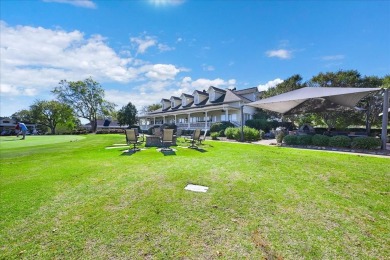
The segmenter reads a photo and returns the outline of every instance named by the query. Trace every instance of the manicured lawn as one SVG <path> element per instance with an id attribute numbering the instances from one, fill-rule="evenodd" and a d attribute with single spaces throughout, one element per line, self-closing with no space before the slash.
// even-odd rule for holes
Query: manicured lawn
<path id="1" fill-rule="evenodd" d="M 201 150 L 196 150 L 177 147 L 175 154 L 165 156 L 152 147 L 134 154 L 123 153 L 123 148 L 104 149 L 110 145 L 124 143 L 124 135 L 89 135 L 84 138 L 61 136 L 41 136 L 20 141 L 6 141 L 0 138 L 0 259 L 107 259 L 111 258 L 142 259 L 259 259 L 263 258 L 308 259 L 386 259 L 390 254 L 390 182 L 390 159 L 247 144 L 206 141 Z M 188 183 L 209 186 L 208 193 L 199 193 L 183 190 Z"/>

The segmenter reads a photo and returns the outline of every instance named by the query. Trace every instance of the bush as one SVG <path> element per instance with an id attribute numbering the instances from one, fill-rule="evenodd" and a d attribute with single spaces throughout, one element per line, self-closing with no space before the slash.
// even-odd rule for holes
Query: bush
<path id="1" fill-rule="evenodd" d="M 254 128 L 248 127 L 249 126 L 244 126 L 243 130 L 244 134 L 244 140 L 247 141 L 256 141 L 261 139 L 260 132 L 260 131 Z M 235 139 L 238 140 L 240 140 L 240 136 L 239 139 Z M 240 133 L 240 128 L 239 131 Z"/>
<path id="2" fill-rule="evenodd" d="M 276 128 L 277 127 L 279 123 L 276 121 L 269 121 L 266 119 L 250 119 L 252 120 L 247 120 L 245 123 L 246 126 L 260 130 L 261 129 L 262 129 L 267 132 L 269 132 L 272 128 Z"/>
<path id="3" fill-rule="evenodd" d="M 283 140 L 285 136 L 285 133 L 283 132 L 279 132 L 278 134 L 277 132 L 276 139 L 277 143 L 282 143 Z"/>
<path id="4" fill-rule="evenodd" d="M 238 128 L 230 127 L 229 127 L 225 129 L 224 134 L 227 138 L 228 139 L 233 139 L 237 140 L 237 137 L 239 140 L 240 136 L 240 132 Z"/>
<path id="5" fill-rule="evenodd" d="M 213 141 L 214 140 L 218 140 L 219 134 L 218 132 L 212 132 L 210 135 Z"/>
<path id="6" fill-rule="evenodd" d="M 351 147 L 355 149 L 367 149 L 372 150 L 370 149 L 375 149 L 381 146 L 381 140 L 377 138 L 373 137 L 356 137 L 358 138 L 354 138 L 351 144 Z"/>
<path id="7" fill-rule="evenodd" d="M 264 139 L 265 135 L 265 131 L 261 130 L 259 130 L 260 140 Z"/>
<path id="8" fill-rule="evenodd" d="M 296 145 L 300 144 L 298 142 L 298 136 L 294 135 L 287 135 L 283 138 L 283 142 L 288 145 Z"/>
<path id="9" fill-rule="evenodd" d="M 335 136 L 334 136 L 329 139 L 329 145 L 335 147 L 350 147 L 351 143 L 351 139 L 347 136 L 339 135 Z"/>
<path id="10" fill-rule="evenodd" d="M 301 145 L 311 145 L 312 143 L 312 136 L 310 135 L 299 135 L 298 138 L 298 144 Z"/>
<path id="11" fill-rule="evenodd" d="M 244 125 L 243 132 L 244 140 L 247 141 L 256 141 L 260 139 L 260 134 L 259 130 L 245 126 Z M 239 141 L 241 140 L 241 128 L 228 127 L 225 131 L 225 136 L 229 139 L 233 139 Z"/>
<path id="12" fill-rule="evenodd" d="M 223 137 L 224 135 L 225 137 L 225 132 L 226 128 L 230 127 L 234 127 L 235 126 L 231 123 L 226 121 L 222 122 L 211 125 L 210 129 L 210 132 L 219 132 L 219 136 Z"/>
<path id="13" fill-rule="evenodd" d="M 329 141 L 330 137 L 325 135 L 317 134 L 312 137 L 312 144 L 316 146 L 327 146 L 329 145 Z"/>

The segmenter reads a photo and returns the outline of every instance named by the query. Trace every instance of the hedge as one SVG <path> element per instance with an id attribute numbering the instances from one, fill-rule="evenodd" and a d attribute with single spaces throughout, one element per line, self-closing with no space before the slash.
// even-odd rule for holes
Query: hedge
<path id="1" fill-rule="evenodd" d="M 379 138 L 371 137 L 356 137 L 358 138 L 354 138 L 351 144 L 351 147 L 355 149 L 370 149 L 368 150 L 379 148 L 381 145 L 381 141 Z"/>
<path id="2" fill-rule="evenodd" d="M 329 145 L 329 141 L 330 137 L 325 135 L 317 134 L 312 137 L 312 144 L 316 146 L 327 146 Z"/>
<path id="3" fill-rule="evenodd" d="M 329 141 L 329 145 L 335 147 L 350 147 L 351 143 L 351 138 L 350 138 L 347 136 L 340 135 L 336 136 L 330 137 Z"/>

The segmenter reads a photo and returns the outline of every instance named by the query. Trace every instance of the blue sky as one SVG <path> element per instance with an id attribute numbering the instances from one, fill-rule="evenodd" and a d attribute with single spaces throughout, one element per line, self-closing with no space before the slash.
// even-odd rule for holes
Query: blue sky
<path id="1" fill-rule="evenodd" d="M 54 98 L 50 92 L 61 80 L 76 81 L 91 77 L 103 86 L 108 100 L 118 105 L 117 110 L 131 101 L 137 108 L 159 102 L 163 98 L 204 89 L 211 85 L 222 88 L 235 87 L 239 89 L 258 86 L 260 90 L 268 88 L 295 74 L 300 74 L 305 81 L 321 72 L 355 69 L 367 76 L 373 75 L 382 77 L 390 73 L 390 1 L 224 1 L 172 0 L 139 1 L 45 0 L 0 0 L 0 57 L 1 61 L 0 72 L 1 95 L 0 116 L 9 116 L 16 111 L 27 108 L 36 100 L 50 100 Z"/>

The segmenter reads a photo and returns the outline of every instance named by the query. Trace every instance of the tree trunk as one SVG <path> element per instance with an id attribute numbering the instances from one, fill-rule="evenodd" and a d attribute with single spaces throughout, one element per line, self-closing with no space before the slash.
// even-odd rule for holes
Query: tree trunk
<path id="1" fill-rule="evenodd" d="M 55 133 L 55 127 L 51 127 L 50 130 L 51 128 L 51 134 L 54 135 L 55 135 L 56 131 Z"/>
<path id="2" fill-rule="evenodd" d="M 92 120 L 90 121 L 91 125 L 91 131 L 94 133 L 96 133 L 97 129 L 97 120 Z"/>

